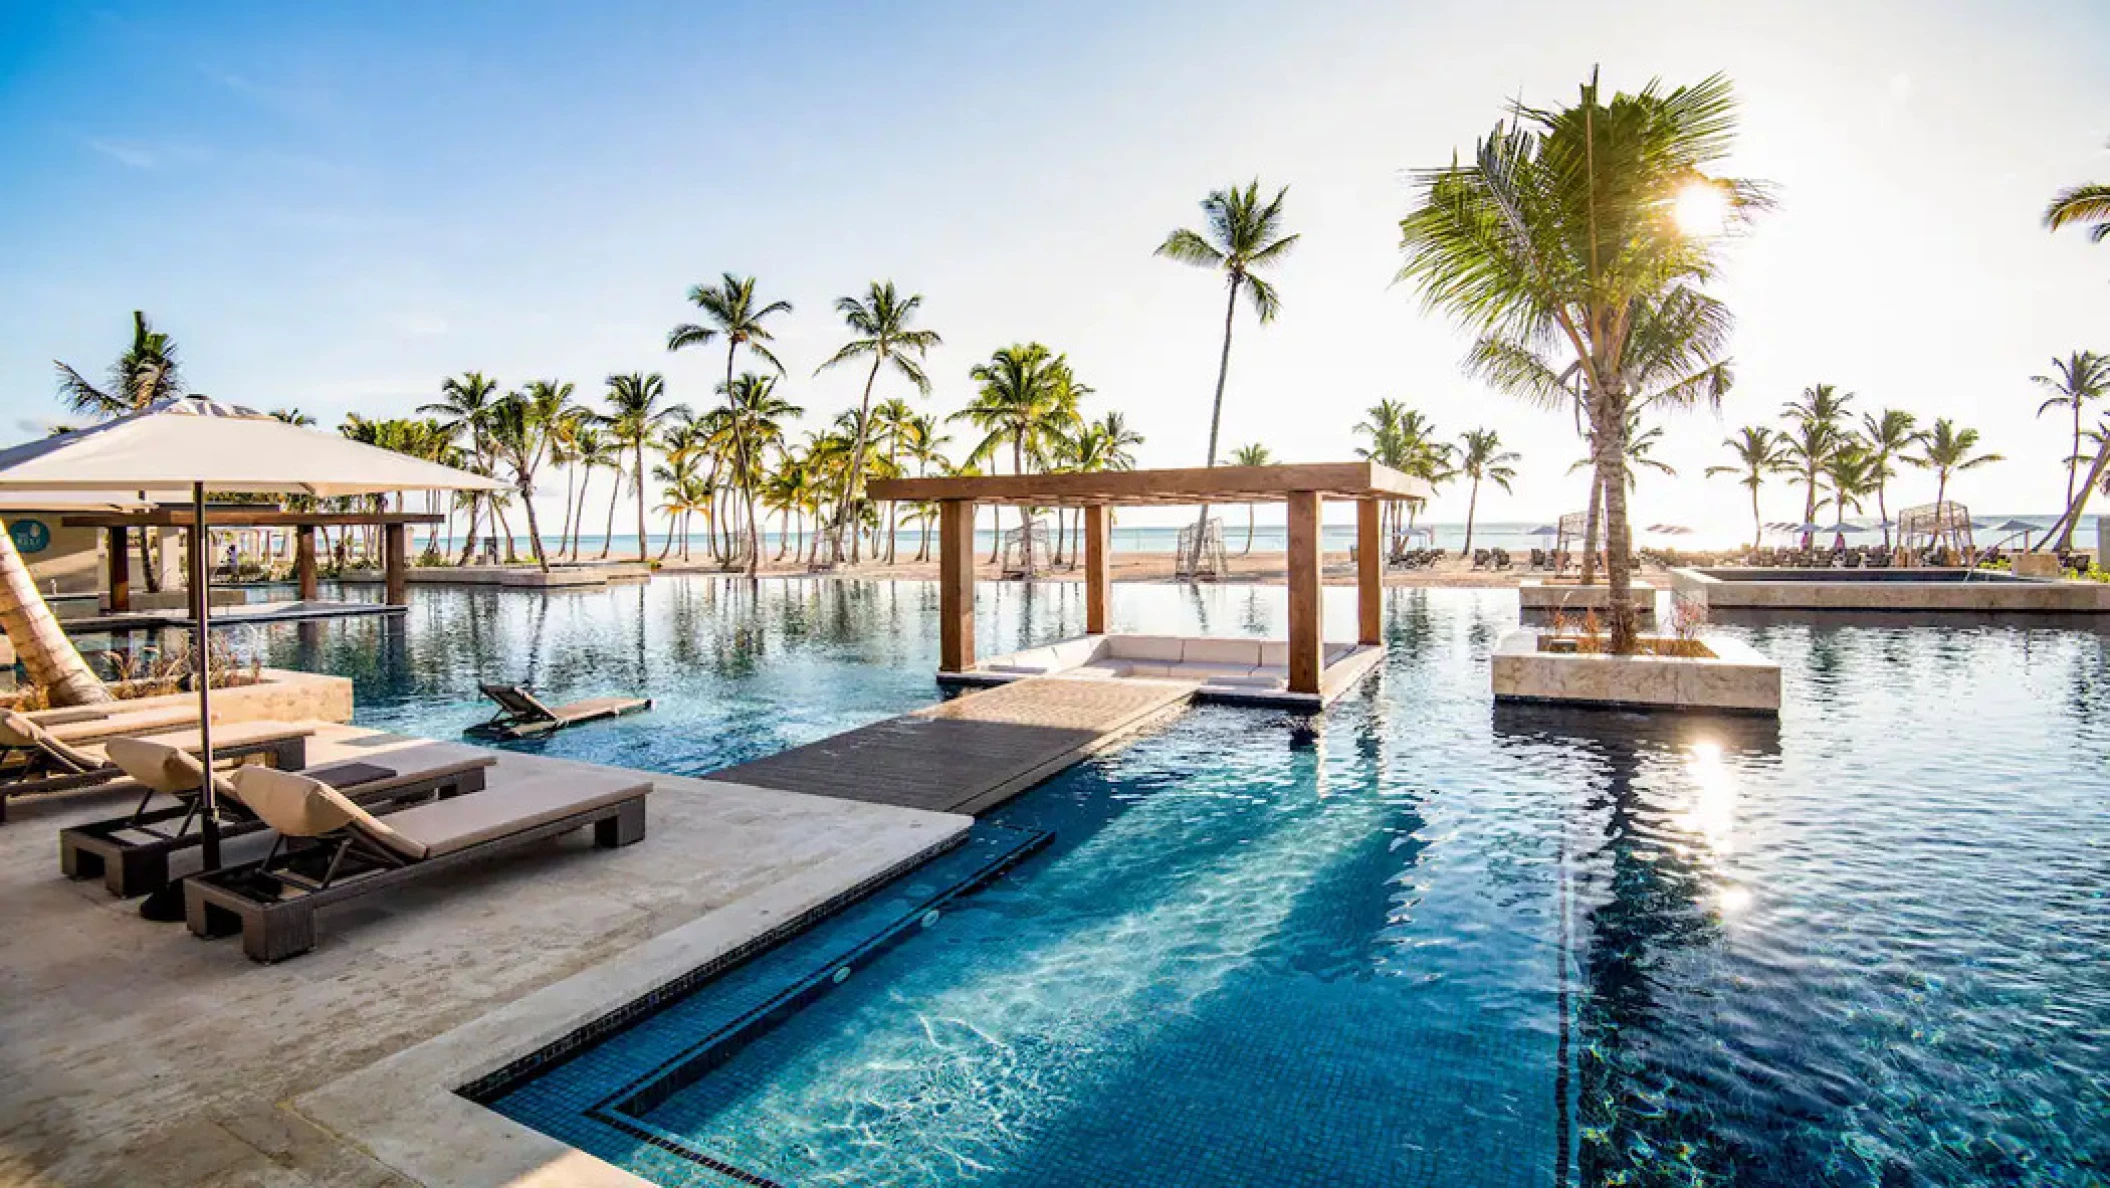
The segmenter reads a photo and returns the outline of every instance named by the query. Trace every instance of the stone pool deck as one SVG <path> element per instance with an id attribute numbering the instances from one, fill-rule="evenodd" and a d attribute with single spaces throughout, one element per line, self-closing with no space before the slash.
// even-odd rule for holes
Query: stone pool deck
<path id="1" fill-rule="evenodd" d="M 87 793 L 20 800 L 0 832 L 0 897 L 9 906 L 0 955 L 0 1183 L 90 1185 L 379 1185 L 597 1182 L 610 1170 L 452 1095 L 452 1086 L 545 1044 L 710 955 L 916 859 L 967 828 L 965 817 L 656 774 L 645 841 L 620 850 L 593 849 L 590 832 L 571 835 L 318 916 L 319 946 L 311 954 L 269 967 L 246 960 L 237 940 L 198 941 L 179 924 L 150 923 L 94 882 L 69 882 L 58 873 L 57 829 L 126 812 L 129 798 Z M 310 745 L 311 764 L 374 756 L 417 740 L 326 724 Z M 499 751 L 494 784 L 510 774 L 591 766 Z"/>

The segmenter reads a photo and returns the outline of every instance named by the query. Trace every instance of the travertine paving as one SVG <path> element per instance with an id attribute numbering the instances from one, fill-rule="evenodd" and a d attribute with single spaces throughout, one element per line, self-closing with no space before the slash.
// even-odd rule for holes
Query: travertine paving
<path id="1" fill-rule="evenodd" d="M 94 882 L 69 882 L 58 873 L 57 829 L 122 813 L 125 798 L 91 794 L 19 801 L 0 833 L 0 902 L 7 904 L 0 965 L 0 1183 L 111 1185 L 386 1185 L 412 1182 L 289 1107 L 289 1101 L 705 917 L 742 915 L 746 902 L 818 895 L 910 858 L 968 823 L 963 817 L 723 783 L 656 775 L 645 842 L 607 852 L 579 834 L 320 917 L 320 944 L 312 954 L 271 967 L 248 962 L 235 941 L 197 941 L 179 924 L 148 923 Z M 375 755 L 415 741 L 344 726 L 321 726 L 309 753 L 315 764 Z M 493 783 L 509 772 L 588 765 L 502 752 Z"/>

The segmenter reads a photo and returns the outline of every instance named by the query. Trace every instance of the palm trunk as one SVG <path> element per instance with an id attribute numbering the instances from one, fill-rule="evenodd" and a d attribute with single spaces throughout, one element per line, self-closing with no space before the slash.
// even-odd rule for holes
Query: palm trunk
<path id="1" fill-rule="evenodd" d="M 469 513 L 466 525 L 464 547 L 461 553 L 458 564 L 464 566 L 468 565 L 476 547 L 476 533 L 481 505 L 483 498 L 480 493 L 472 492 L 470 498 Z"/>
<path id="2" fill-rule="evenodd" d="M 668 521 L 668 532 L 661 552 L 657 558 L 658 562 L 663 563 L 672 551 L 677 533 L 676 528 L 675 517 L 671 512 Z"/>
<path id="3" fill-rule="evenodd" d="M 494 501 L 492 510 L 503 538 L 505 563 L 510 565 L 517 561 L 517 551 L 513 531 L 510 527 L 509 519 L 505 516 L 502 504 Z"/>
<path id="4" fill-rule="evenodd" d="M 598 559 L 605 560 L 609 555 L 612 545 L 613 522 L 615 518 L 621 495 L 621 480 L 619 454 L 614 488 L 611 494 L 608 513 L 604 530 L 604 543 Z"/>
<path id="5" fill-rule="evenodd" d="M 566 466 L 565 470 L 567 482 L 564 504 L 564 515 L 560 528 L 557 551 L 561 555 L 571 535 L 575 490 L 577 475 L 574 467 Z"/>
<path id="6" fill-rule="evenodd" d="M 2067 502 L 2070 507 L 2073 501 L 2082 438 L 2081 433 L 2081 398 L 2077 393 L 2073 402 L 2073 434 L 2068 466 Z"/>
<path id="7" fill-rule="evenodd" d="M 140 556 L 141 569 L 146 588 L 149 593 L 158 593 L 161 589 L 159 568 L 154 564 L 153 552 L 149 545 L 147 528 L 141 528 L 138 535 L 138 548 Z"/>
<path id="8" fill-rule="evenodd" d="M 884 353 L 876 353 L 864 387 L 858 423 L 841 502 L 838 507 L 831 537 L 830 552 L 830 563 L 839 563 L 841 559 L 841 538 L 845 521 L 853 517 L 858 501 L 857 497 L 868 433 L 870 400 L 878 371 L 885 358 Z"/>
<path id="9" fill-rule="evenodd" d="M 56 707 L 105 703 L 115 699 L 88 667 L 37 590 L 30 571 L 17 550 L 4 524 L 0 524 L 0 623 L 27 670 L 29 681 L 44 688 L 51 704 Z"/>
<path id="10" fill-rule="evenodd" d="M 2052 527 L 2058 534 L 2054 551 L 2071 551 L 2072 538 L 2091 495 L 2101 481 L 2106 467 L 2110 467 L 2110 437 L 2106 437 L 2092 465 L 2085 482 L 2080 483 L 2065 513 Z"/>
<path id="11" fill-rule="evenodd" d="M 1243 274 L 1233 272 L 1230 281 L 1225 315 L 1223 340 L 1220 354 L 1219 373 L 1214 395 L 1206 460 L 1205 465 L 1211 468 L 1215 465 L 1218 448 L 1221 412 L 1226 385 L 1233 334 L 1233 319 L 1238 291 L 1243 279 Z M 1194 554 L 1192 560 L 1193 571 L 1198 574 L 1203 553 L 1209 507 L 1205 502 L 1199 509 L 1195 527 Z"/>
<path id="12" fill-rule="evenodd" d="M 1472 549 L 1472 542 L 1477 501 L 1477 494 L 1480 480 L 1476 477 L 1473 481 L 1469 498 L 1468 516 L 1462 555 L 1470 556 Z"/>
<path id="13" fill-rule="evenodd" d="M 736 453 L 737 479 L 743 498 L 747 528 L 748 554 L 745 569 L 748 577 L 757 576 L 759 563 L 759 545 L 752 491 L 754 477 L 747 440 L 747 431 L 733 394 L 734 362 L 739 340 L 728 335 L 729 343 L 726 377 L 726 394 L 729 407 L 733 410 L 733 434 Z"/>
<path id="14" fill-rule="evenodd" d="M 1243 550 L 1241 555 L 1250 555 L 1254 543 L 1256 510 L 1256 505 L 1248 504 L 1248 531 Z"/>
<path id="15" fill-rule="evenodd" d="M 1759 486 L 1754 483 L 1750 486 L 1752 510 L 1754 521 L 1754 539 L 1752 547 L 1754 551 L 1758 549 L 1762 541 L 1763 527 L 1760 517 Z M 1886 549 L 1888 546 L 1888 532 L 1886 528 Z"/>
<path id="16" fill-rule="evenodd" d="M 1879 505 L 1879 517 L 1883 523 L 1884 547 L 1887 552 L 1892 546 L 1892 539 L 1890 521 L 1887 512 L 1887 486 L 1886 482 L 1879 480 L 1876 491 Z M 1756 493 L 1754 489 L 1754 514 L 1756 514 Z"/>
<path id="17" fill-rule="evenodd" d="M 1596 439 L 1593 435 L 1592 442 L 1593 453 L 1592 486 L 1587 511 L 1580 583 L 1586 586 L 1593 585 L 1596 581 L 1598 542 L 1600 536 L 1604 489 L 1601 470 L 1594 460 L 1597 456 Z"/>
<path id="18" fill-rule="evenodd" d="M 926 561 L 928 557 L 930 534 L 930 516 L 926 510 L 921 523 L 921 536 L 918 553 L 916 558 L 918 562 Z"/>
<path id="19" fill-rule="evenodd" d="M 581 475 L 578 487 L 575 511 L 572 517 L 571 531 L 565 551 L 570 560 L 577 561 L 583 530 L 583 519 L 586 512 L 587 498 L 591 477 L 591 467 L 585 469 Z"/>
<path id="20" fill-rule="evenodd" d="M 642 428 L 634 446 L 634 492 L 637 502 L 638 560 L 644 563 L 648 558 L 646 503 L 644 483 L 645 473 L 643 464 L 644 434 Z"/>
<path id="21" fill-rule="evenodd" d="M 1637 622 L 1631 599 L 1632 576 L 1630 531 L 1627 523 L 1624 412 L 1617 388 L 1607 393 L 1601 425 L 1597 434 L 1599 485 L 1603 494 L 1605 520 L 1606 564 L 1611 625 L 1610 647 L 1615 653 L 1628 654 L 1636 650 Z"/>
<path id="22" fill-rule="evenodd" d="M 531 493 L 525 484 L 520 488 L 530 533 L 530 544 L 538 569 L 545 574 L 549 571 L 548 561 L 539 532 L 538 520 Z"/>

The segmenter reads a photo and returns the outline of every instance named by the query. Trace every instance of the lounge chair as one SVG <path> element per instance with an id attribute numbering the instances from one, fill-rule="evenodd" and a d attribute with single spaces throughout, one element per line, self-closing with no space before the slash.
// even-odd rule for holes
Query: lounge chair
<path id="1" fill-rule="evenodd" d="M 424 804 L 379 818 L 325 783 L 304 775 L 251 767 L 237 772 L 231 779 L 238 797 L 280 836 L 265 858 L 184 879 L 186 923 L 194 934 L 205 937 L 241 932 L 245 954 L 259 962 L 273 962 L 309 951 L 315 943 L 314 912 L 592 824 L 597 846 L 611 849 L 641 841 L 646 829 L 645 801 L 653 786 L 625 775 L 565 772 L 502 779 L 483 791 Z"/>
<path id="2" fill-rule="evenodd" d="M 201 806 L 202 767 L 196 756 L 154 740 L 119 739 L 107 744 L 110 757 L 146 790 L 137 809 L 128 816 L 60 830 L 61 870 L 71 880 L 101 876 L 109 892 L 121 898 L 156 892 L 169 884 L 171 856 L 202 844 L 202 833 L 192 828 Z M 304 770 L 301 774 L 326 784 L 357 803 L 383 812 L 404 804 L 471 793 L 484 788 L 486 770 L 497 762 L 493 753 L 457 744 L 429 743 L 377 754 L 374 758 Z M 227 775 L 215 774 L 215 794 L 221 809 L 220 835 L 225 839 L 260 831 L 266 826 L 244 805 Z M 175 804 L 148 809 L 160 796 L 175 800 Z"/>
<path id="3" fill-rule="evenodd" d="M 0 762 L 7 765 L 0 776 L 0 822 L 4 822 L 7 802 L 11 797 L 115 785 L 126 779 L 124 771 L 109 758 L 105 747 L 115 739 L 81 746 L 65 741 L 43 725 L 17 712 L 0 712 Z M 305 744 L 314 728 L 272 720 L 216 725 L 213 739 L 216 759 L 241 760 L 260 755 L 273 766 L 297 768 L 305 765 Z M 171 731 L 147 736 L 150 740 L 194 753 L 203 746 L 196 729 Z"/>
<path id="4" fill-rule="evenodd" d="M 499 705 L 501 711 L 488 721 L 469 729 L 469 734 L 514 739 L 532 736 L 583 723 L 650 709 L 653 703 L 649 698 L 612 697 L 588 699 L 553 708 L 546 705 L 522 686 L 487 684 L 479 685 L 483 694 Z"/>

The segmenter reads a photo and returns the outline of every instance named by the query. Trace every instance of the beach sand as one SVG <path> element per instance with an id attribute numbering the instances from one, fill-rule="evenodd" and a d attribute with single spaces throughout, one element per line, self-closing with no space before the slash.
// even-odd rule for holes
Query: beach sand
<path id="1" fill-rule="evenodd" d="M 1523 578 L 1551 576 L 1539 570 L 1473 570 L 1469 558 L 1452 555 L 1432 567 L 1390 570 L 1385 576 L 1385 585 L 1408 587 L 1504 588 L 1517 586 Z M 782 577 L 833 576 L 869 580 L 937 580 L 937 561 L 914 562 L 912 550 L 902 550 L 894 565 L 868 559 L 855 566 L 846 564 L 829 574 L 808 574 L 805 566 L 791 561 L 775 562 L 765 555 L 761 575 Z M 1161 582 L 1174 580 L 1174 554 L 1170 552 L 1117 552 L 1113 554 L 1113 580 L 1120 582 Z M 1250 555 L 1231 555 L 1229 583 L 1281 584 L 1286 579 L 1285 559 L 1280 552 L 1256 552 Z M 1348 552 L 1342 551 L 1322 554 L 1325 582 L 1330 585 L 1355 585 L 1356 570 Z M 660 572 L 724 572 L 704 554 L 684 563 L 676 555 L 663 564 Z M 1052 568 L 1036 580 L 1083 581 L 1082 560 L 1074 567 Z M 999 581 L 998 567 L 983 552 L 977 559 L 977 580 Z M 1653 567 L 1644 567 L 1647 573 L 1659 572 Z"/>

